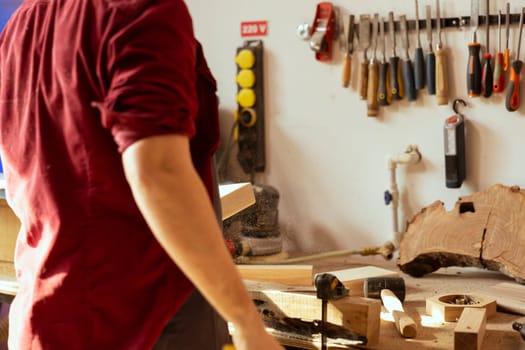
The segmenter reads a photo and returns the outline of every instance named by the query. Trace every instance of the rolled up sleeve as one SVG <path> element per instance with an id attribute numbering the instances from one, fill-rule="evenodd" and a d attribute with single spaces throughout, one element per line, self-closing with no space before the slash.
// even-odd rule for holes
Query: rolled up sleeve
<path id="1" fill-rule="evenodd" d="M 107 60 L 108 91 L 103 102 L 98 105 L 102 113 L 102 124 L 111 131 L 121 153 L 133 143 L 148 136 L 172 133 L 186 134 L 191 137 L 195 132 L 194 120 L 198 110 L 198 100 L 196 82 L 196 50 L 197 44 L 193 34 L 191 18 L 183 1 L 161 1 L 151 5 L 145 5 L 141 11 L 123 11 L 119 14 L 122 25 L 108 41 Z"/>

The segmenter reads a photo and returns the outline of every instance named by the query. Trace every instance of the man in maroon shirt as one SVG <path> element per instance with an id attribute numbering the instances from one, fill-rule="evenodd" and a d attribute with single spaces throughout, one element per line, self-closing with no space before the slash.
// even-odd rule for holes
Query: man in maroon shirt
<path id="1" fill-rule="evenodd" d="M 225 246 L 212 206 L 213 176 L 210 161 L 218 142 L 217 104 L 214 82 L 193 32 L 191 19 L 183 0 L 26 0 L 11 18 L 0 38 L 0 148 L 7 180 L 7 199 L 22 223 L 15 254 L 15 266 L 20 287 L 10 312 L 10 349 L 112 349 L 149 349 L 153 347 L 166 324 L 190 295 L 195 285 L 225 319 L 233 323 L 236 330 L 234 337 L 237 349 L 262 350 L 283 349 L 267 333 Z M 173 349 L 198 349 L 197 345 L 173 343 Z"/>

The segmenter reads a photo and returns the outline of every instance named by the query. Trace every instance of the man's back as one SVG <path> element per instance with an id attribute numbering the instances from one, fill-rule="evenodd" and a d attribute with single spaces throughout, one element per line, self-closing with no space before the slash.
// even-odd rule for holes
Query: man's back
<path id="1" fill-rule="evenodd" d="M 148 136 L 175 132 L 199 136 L 197 123 L 198 107 L 196 61 L 197 44 L 193 37 L 191 22 L 183 1 L 28 0 L 15 14 L 0 38 L 0 144 L 8 182 L 8 199 L 22 223 L 15 258 L 20 287 L 11 312 L 11 329 L 21 336 L 11 338 L 11 347 L 18 349 L 144 349 L 152 346 L 163 326 L 191 291 L 193 287 L 168 257 L 151 234 L 134 201 L 122 170 L 121 153 L 135 141 Z M 207 151 L 194 159 L 196 164 L 206 163 L 216 141 L 206 145 Z M 202 168 L 201 177 L 208 178 L 207 169 Z M 212 140 L 217 130 L 209 130 Z"/>

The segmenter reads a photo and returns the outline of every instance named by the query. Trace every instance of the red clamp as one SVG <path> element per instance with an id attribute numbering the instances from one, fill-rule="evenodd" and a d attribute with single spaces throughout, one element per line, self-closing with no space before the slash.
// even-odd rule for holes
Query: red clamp
<path id="1" fill-rule="evenodd" d="M 310 42 L 310 47 L 316 52 L 315 56 L 317 60 L 324 62 L 330 61 L 332 59 L 333 35 L 335 20 L 335 13 L 333 5 L 331 2 L 322 2 L 317 5 L 316 12 L 310 34 L 311 39 Z"/>

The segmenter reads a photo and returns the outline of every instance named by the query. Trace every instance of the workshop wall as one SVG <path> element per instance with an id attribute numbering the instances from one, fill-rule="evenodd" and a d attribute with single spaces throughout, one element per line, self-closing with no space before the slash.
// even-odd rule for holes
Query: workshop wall
<path id="1" fill-rule="evenodd" d="M 399 220 L 401 231 L 405 229 L 405 219 L 436 200 L 442 200 L 448 209 L 452 208 L 458 197 L 482 190 L 495 183 L 525 187 L 525 166 L 523 152 L 525 148 L 525 103 L 515 112 L 508 112 L 505 107 L 505 94 L 494 94 L 489 98 L 468 98 L 466 85 L 467 45 L 473 39 L 470 28 L 446 28 L 442 34 L 444 46 L 448 49 L 450 102 L 448 106 L 437 106 L 436 97 L 421 89 L 415 102 L 397 101 L 381 109 L 378 117 L 368 117 L 366 103 L 359 98 L 357 69 L 363 58 L 361 49 L 354 52 L 351 86 L 346 88 L 341 87 L 342 53 L 336 47 L 332 63 L 317 62 L 307 41 L 302 41 L 297 35 L 297 25 L 313 22 L 317 2 L 309 0 L 267 1 L 243 0 L 192 0 L 187 3 L 193 15 L 196 35 L 202 42 L 212 70 L 218 81 L 224 144 L 227 139 L 236 107 L 235 58 L 236 48 L 246 40 L 239 35 L 241 21 L 268 20 L 268 35 L 262 38 L 265 50 L 266 171 L 256 177 L 256 181 L 276 187 L 280 194 L 279 214 L 286 249 L 313 252 L 380 244 L 392 238 L 391 208 L 384 204 L 383 194 L 389 187 L 389 171 L 386 163 L 390 155 L 403 153 L 408 145 L 417 145 L 422 155 L 422 161 L 414 165 L 397 167 L 397 177 L 400 194 Z M 445 185 L 443 126 L 446 118 L 452 115 L 452 101 L 456 98 L 464 98 L 469 106 L 460 109 L 467 119 L 467 178 L 460 189 L 449 189 Z M 399 15 L 406 14 L 409 20 L 415 19 L 414 1 L 369 0 L 332 2 L 342 10 L 346 22 L 350 13 L 357 15 L 379 13 L 386 21 L 389 11 L 394 11 L 396 21 Z M 441 17 L 470 16 L 470 1 L 441 0 Z M 511 25 L 510 45 L 513 59 L 517 48 L 518 25 Z M 430 5 L 435 19 L 436 1 L 420 0 L 419 19 L 425 19 L 425 5 Z M 493 55 L 497 48 L 498 38 L 497 25 L 490 30 L 490 48 Z M 506 1 L 492 0 L 490 13 L 505 12 Z M 238 170 L 231 170 L 229 180 L 238 181 L 250 179 Z M 484 53 L 486 31 L 482 26 L 477 34 Z M 519 13 L 523 2 L 511 0 L 511 13 Z M 397 54 L 404 58 L 401 36 L 397 34 Z M 410 53 L 412 57 L 416 42 L 415 32 L 410 33 Z M 421 39 L 425 54 L 428 50 L 426 35 L 422 30 Z M 236 167 L 235 150 L 229 160 L 232 167 Z M 387 56 L 391 55 L 389 39 L 387 39 Z M 502 42 L 505 46 L 505 34 L 503 30 Z M 433 43 L 438 41 L 434 30 Z M 525 46 L 520 54 L 525 58 Z"/>

